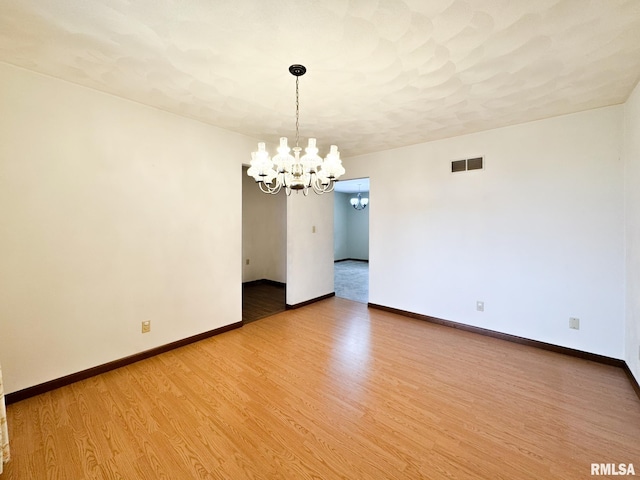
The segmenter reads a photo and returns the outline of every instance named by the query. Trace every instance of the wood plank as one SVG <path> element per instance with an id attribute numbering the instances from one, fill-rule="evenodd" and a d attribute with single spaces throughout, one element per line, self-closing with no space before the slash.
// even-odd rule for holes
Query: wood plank
<path id="1" fill-rule="evenodd" d="M 591 463 L 632 463 L 640 474 L 640 403 L 623 369 L 409 318 L 336 297 L 298 309 L 283 312 L 237 329 L 8 406 L 8 421 L 13 454 L 1 479 L 46 478 L 128 478 L 155 479 L 284 478 L 435 479 L 464 478 L 572 479 L 589 477 Z"/>

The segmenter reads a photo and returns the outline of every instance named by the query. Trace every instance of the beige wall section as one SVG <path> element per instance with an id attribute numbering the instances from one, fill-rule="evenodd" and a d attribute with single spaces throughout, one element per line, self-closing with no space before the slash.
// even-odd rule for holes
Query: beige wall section
<path id="1" fill-rule="evenodd" d="M 370 213 L 370 302 L 620 359 L 624 356 L 624 280 L 625 276 L 623 168 L 622 156 L 623 106 L 615 106 L 346 159 L 347 178 L 369 177 L 373 198 Z M 484 154 L 486 170 L 451 174 L 451 160 Z M 580 330 L 569 330 L 569 317 L 580 317 Z M 476 301 L 484 301 L 484 312 L 476 311 Z"/>
<path id="2" fill-rule="evenodd" d="M 348 213 L 347 214 L 348 244 L 349 258 L 361 260 L 369 260 L 369 218 L 371 207 L 371 203 L 363 210 L 356 210 L 348 201 L 355 195 L 349 194 L 346 207 Z M 362 192 L 364 196 L 371 200 L 369 192 Z"/>
<path id="3" fill-rule="evenodd" d="M 624 151 L 625 169 L 625 214 L 626 280 L 625 359 L 636 379 L 640 384 L 640 218 L 640 84 L 638 84 L 625 105 Z"/>
<path id="4" fill-rule="evenodd" d="M 355 210 L 349 201 L 358 194 L 350 193 L 340 193 L 336 192 L 334 195 L 334 260 L 350 259 L 369 260 L 369 212 L 371 207 L 369 206 L 362 210 Z M 362 192 L 364 197 L 369 198 L 369 192 Z"/>
<path id="5" fill-rule="evenodd" d="M 0 355 L 7 394 L 31 386 L 241 320 L 241 165 L 255 144 L 255 140 L 165 112 L 0 63 L 0 327 Z M 152 333 L 140 334 L 142 320 L 152 320 Z"/>
<path id="6" fill-rule="evenodd" d="M 242 171 L 242 248 L 243 282 L 265 279 L 286 283 L 286 196 L 283 191 L 276 195 L 272 195 L 263 193 L 252 177 L 246 175 L 247 168 L 243 166 Z M 245 264 L 248 258 L 249 265 Z"/>
<path id="7" fill-rule="evenodd" d="M 333 221 L 334 197 L 333 193 L 318 195 L 312 192 L 306 197 L 294 192 L 287 200 L 287 284 L 286 301 L 288 305 L 295 305 L 334 292 L 333 260 Z"/>
<path id="8" fill-rule="evenodd" d="M 348 214 L 347 207 L 352 208 L 349 204 L 349 194 L 345 193 L 334 192 L 334 260 L 341 260 L 349 258 L 348 228 L 347 225 Z"/>

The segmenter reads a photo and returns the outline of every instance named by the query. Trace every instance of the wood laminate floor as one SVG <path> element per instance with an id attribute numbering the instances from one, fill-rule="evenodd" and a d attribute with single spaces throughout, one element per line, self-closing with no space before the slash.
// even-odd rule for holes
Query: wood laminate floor
<path id="1" fill-rule="evenodd" d="M 271 316 L 238 329 L 9 406 L 8 417 L 12 456 L 1 479 L 314 479 L 590 479 L 590 463 L 633 463 L 640 471 L 640 402 L 621 369 L 371 309 L 362 304 L 334 297 L 309 306 Z"/>

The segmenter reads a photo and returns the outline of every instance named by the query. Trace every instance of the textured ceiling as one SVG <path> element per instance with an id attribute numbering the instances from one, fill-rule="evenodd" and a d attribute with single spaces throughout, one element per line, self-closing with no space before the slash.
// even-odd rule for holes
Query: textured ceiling
<path id="1" fill-rule="evenodd" d="M 348 180 L 342 180 L 336 183 L 334 188 L 336 192 L 345 193 L 352 193 L 363 192 L 361 193 L 369 192 L 370 188 L 370 182 L 369 178 L 358 178 L 360 179 Z"/>
<path id="2" fill-rule="evenodd" d="M 344 157 L 402 146 L 624 102 L 640 77 L 640 0 L 169 0 L 0 0 L 0 60 L 193 118 L 274 143 L 279 136 L 295 136 L 295 79 L 287 71 L 291 63 L 303 63 L 309 70 L 300 80 L 300 137 L 317 136 L 322 155 L 332 142 L 338 145 Z"/>

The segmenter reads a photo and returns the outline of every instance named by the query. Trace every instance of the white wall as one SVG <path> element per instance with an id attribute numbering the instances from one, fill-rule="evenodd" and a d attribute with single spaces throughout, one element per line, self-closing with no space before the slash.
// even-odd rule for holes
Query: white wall
<path id="1" fill-rule="evenodd" d="M 348 252 L 348 258 L 363 260 L 369 260 L 369 218 L 371 206 L 367 206 L 364 210 L 355 210 L 347 199 L 347 206 Z M 369 192 L 362 192 L 364 196 L 369 197 Z M 348 195 L 349 199 L 355 195 Z"/>
<path id="2" fill-rule="evenodd" d="M 351 259 L 368 260 L 369 256 L 369 214 L 370 206 L 362 210 L 356 210 L 350 205 L 350 199 L 355 195 L 351 193 L 343 193 L 335 192 L 334 207 L 334 260 Z M 362 192 L 364 196 L 369 197 L 369 192 Z"/>
<path id="3" fill-rule="evenodd" d="M 8 393 L 229 324 L 241 321 L 241 164 L 255 145 L 255 140 L 125 100 L 0 63 L 0 329 L 0 360 Z M 152 320 L 152 333 L 140 334 L 142 320 Z"/>
<path id="4" fill-rule="evenodd" d="M 348 235 L 347 218 L 348 212 L 347 208 L 350 194 L 334 192 L 334 260 L 341 260 L 349 258 L 348 250 Z"/>
<path id="5" fill-rule="evenodd" d="M 243 282 L 265 279 L 286 283 L 286 197 L 284 193 L 273 195 L 263 193 L 252 177 L 246 176 L 247 167 L 242 167 L 242 248 Z M 248 258 L 250 265 L 245 265 Z"/>
<path id="6" fill-rule="evenodd" d="M 375 192 L 375 207 L 370 214 L 370 302 L 617 358 L 623 358 L 624 330 L 623 164 L 620 158 L 623 107 L 616 106 L 347 159 L 345 165 L 350 178 L 370 176 L 371 190 Z M 451 175 L 450 160 L 479 155 L 486 156 L 486 170 Z M 580 317 L 581 330 L 568 329 L 568 317 Z M 485 312 L 476 312 L 476 300 L 485 301 Z"/>
<path id="7" fill-rule="evenodd" d="M 334 292 L 333 262 L 333 220 L 334 198 L 333 194 L 317 195 L 311 192 L 307 197 L 295 192 L 287 200 L 287 282 L 286 303 L 291 306 L 326 295 Z"/>
<path id="8" fill-rule="evenodd" d="M 625 182 L 626 273 L 626 337 L 625 359 L 636 379 L 640 383 L 640 267 L 640 85 L 639 83 L 625 105 L 624 110 L 625 115 L 624 134 Z"/>

